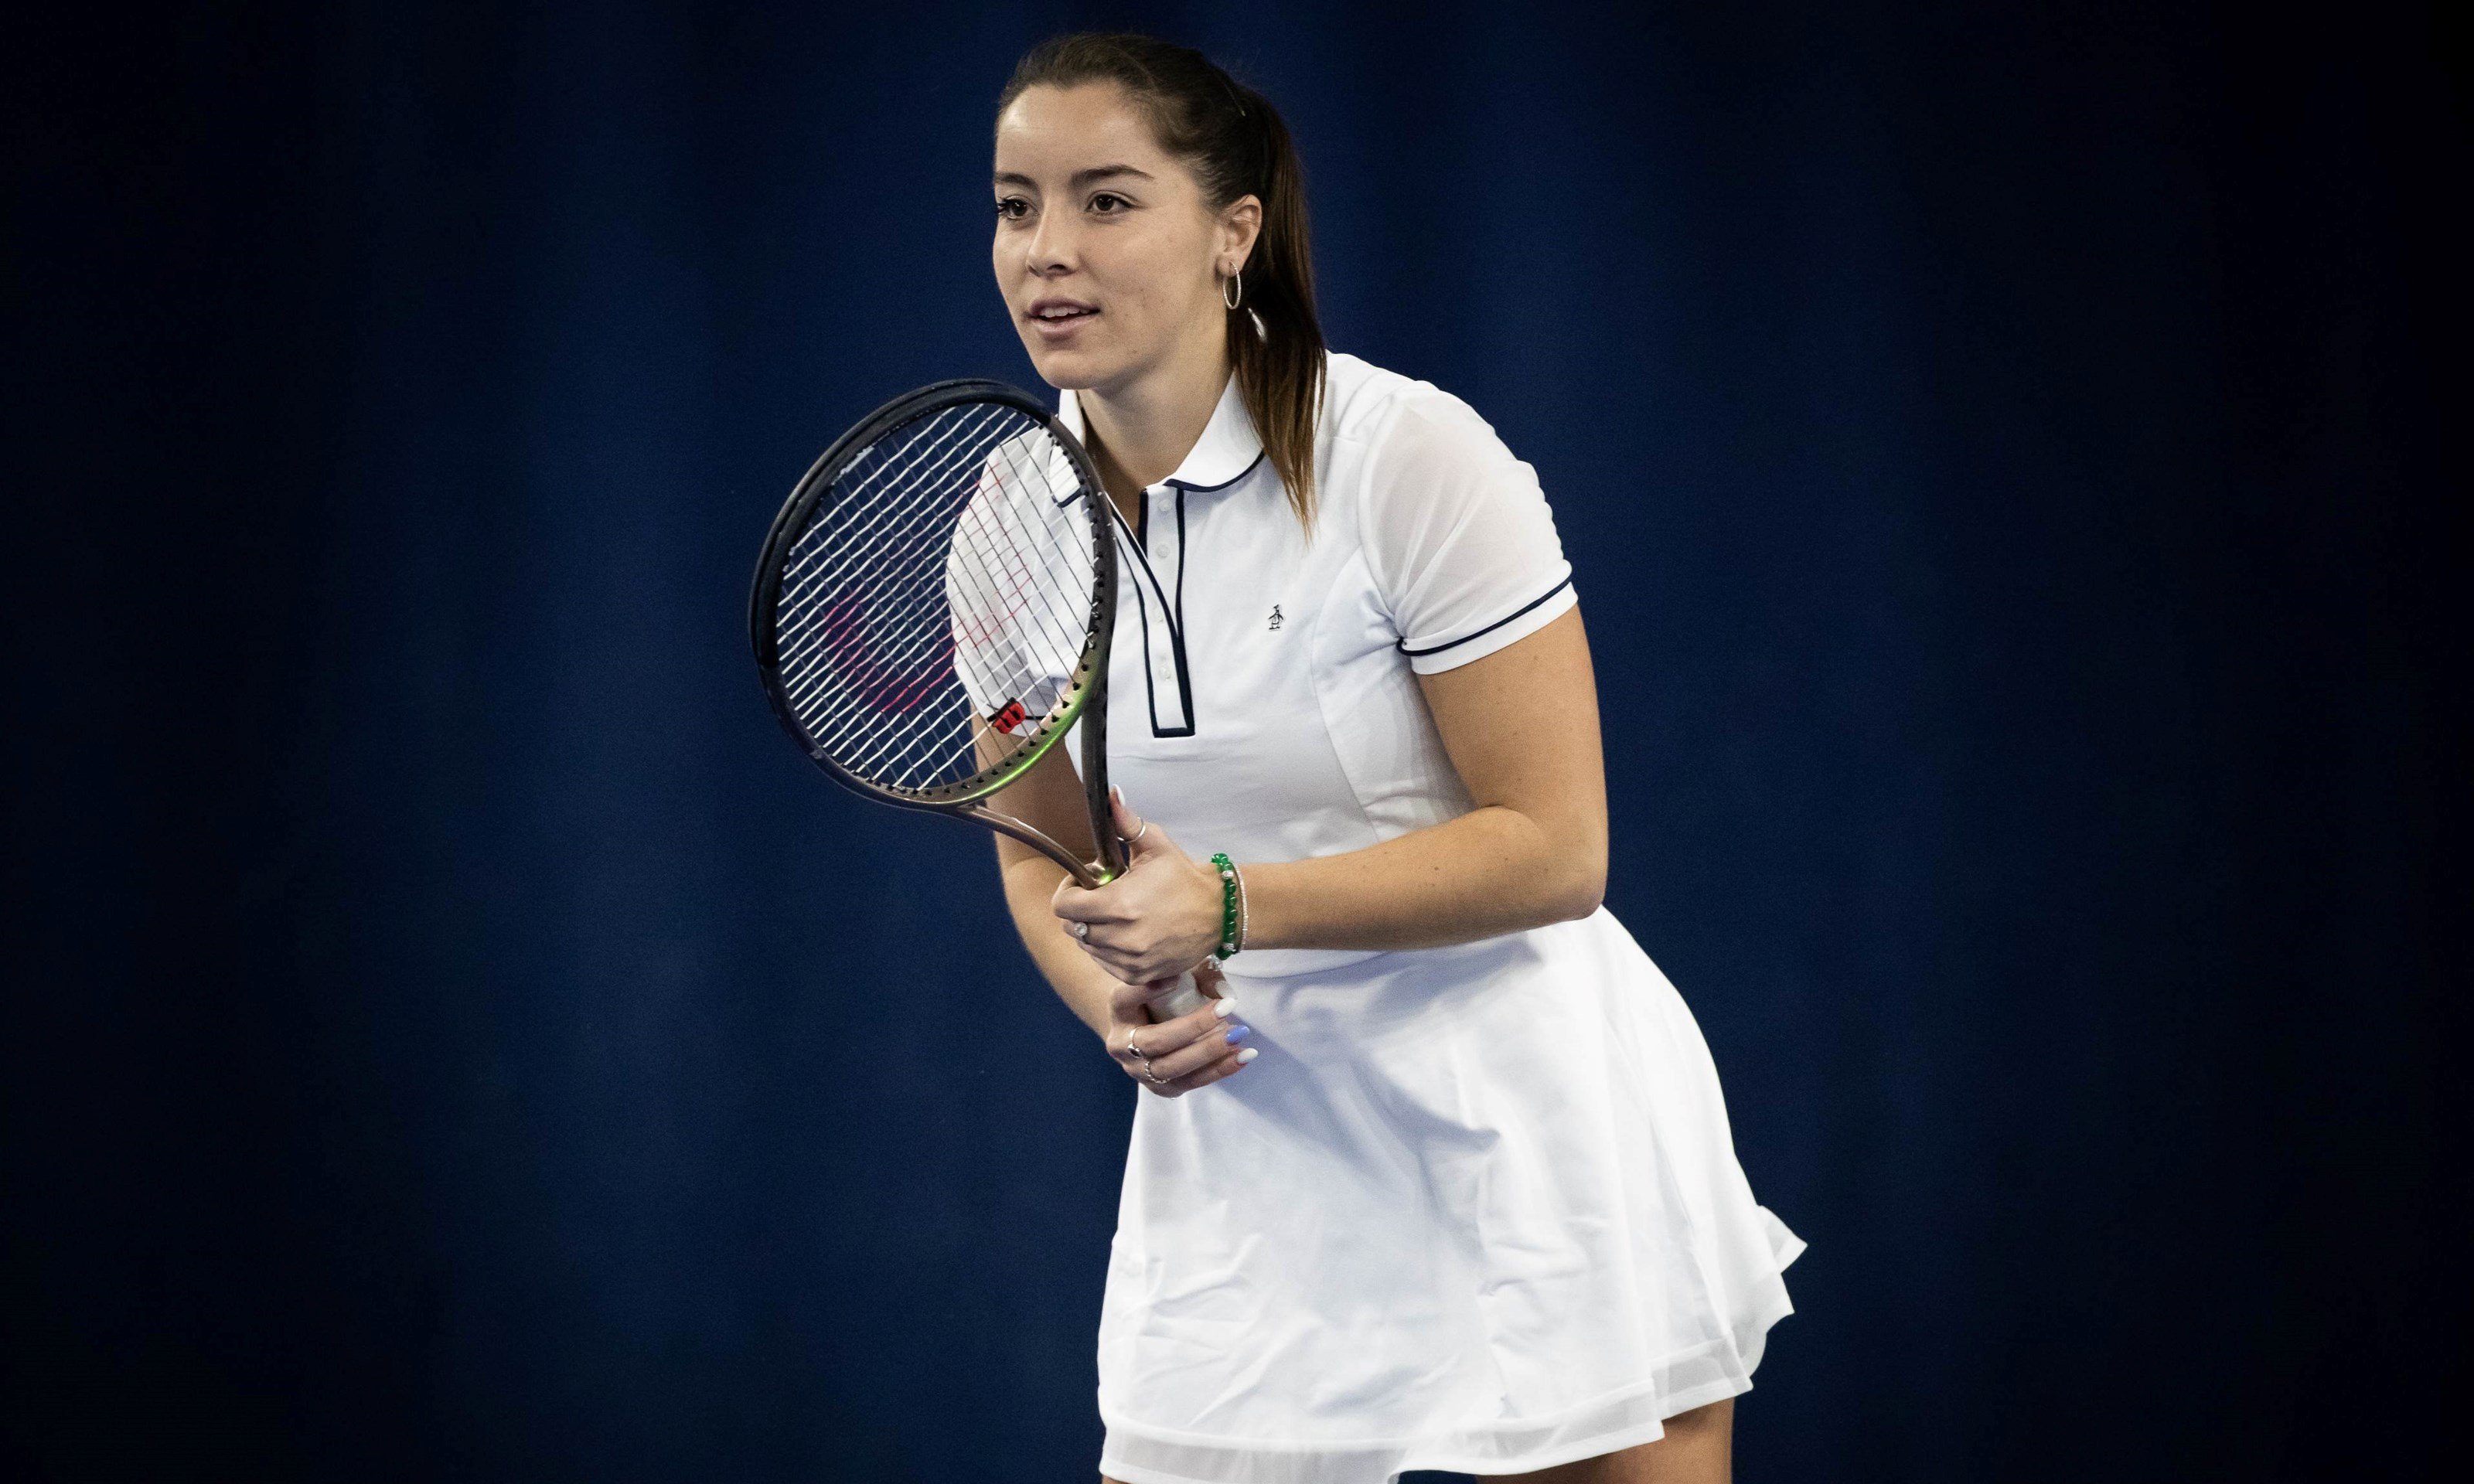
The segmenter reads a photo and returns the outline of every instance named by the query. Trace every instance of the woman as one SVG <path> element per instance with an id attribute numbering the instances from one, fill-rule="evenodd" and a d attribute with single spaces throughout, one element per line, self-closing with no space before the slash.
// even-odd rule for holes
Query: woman
<path id="1" fill-rule="evenodd" d="M 1005 892 L 1026 945 L 1060 995 L 1142 1088 L 1099 1340 L 1104 1477 L 1129 1484 L 1365 1484 L 1419 1468 L 1576 1481 L 1725 1479 L 1733 1407 L 1788 1300 L 1779 1274 L 1803 1244 L 1753 1199 L 1735 1161 L 1713 1067 L 1686 1006 L 1601 902 L 1608 838 L 1593 679 L 1567 567 L 1536 478 L 1461 401 L 1323 347 L 1313 305 L 1300 172 L 1278 114 L 1197 53 L 1145 37 L 1079 36 L 1026 56 L 999 102 L 993 268 L 1024 344 L 1136 539 L 1113 653 L 1110 759 L 1130 868 L 1100 890 L 1081 890 L 1041 855 L 1000 839 Z M 1008 797 L 1054 838 L 1088 840 L 1069 748 L 1058 748 Z M 1199 967 L 1222 996 L 1211 1007 L 1155 1023 L 1150 1012 L 1179 973 Z"/>

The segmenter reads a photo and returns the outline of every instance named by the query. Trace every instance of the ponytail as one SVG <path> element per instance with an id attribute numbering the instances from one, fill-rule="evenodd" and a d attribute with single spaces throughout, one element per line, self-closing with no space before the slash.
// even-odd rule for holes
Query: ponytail
<path id="1" fill-rule="evenodd" d="M 1273 105 L 1193 49 L 1138 35 L 1077 34 L 1043 41 L 1022 59 L 999 99 L 999 114 L 1027 87 L 1109 82 L 1124 87 L 1148 113 L 1164 149 L 1193 164 L 1208 207 L 1216 212 L 1250 193 L 1263 203 L 1260 233 L 1241 275 L 1239 304 L 1229 312 L 1228 339 L 1234 376 L 1268 457 L 1301 525 L 1311 529 L 1315 507 L 1315 441 L 1324 383 L 1325 347 L 1316 311 L 1302 168 L 1289 132 Z"/>

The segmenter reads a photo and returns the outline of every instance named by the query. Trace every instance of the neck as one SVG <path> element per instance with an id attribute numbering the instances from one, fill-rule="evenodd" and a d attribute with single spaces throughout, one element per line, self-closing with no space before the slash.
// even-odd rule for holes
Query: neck
<path id="1" fill-rule="evenodd" d="M 1226 353 L 1225 322 L 1214 316 L 1211 334 L 1196 337 L 1173 355 L 1118 383 L 1077 393 L 1088 435 L 1086 440 L 1104 478 L 1114 488 L 1121 477 L 1129 488 L 1110 491 L 1122 497 L 1165 479 L 1182 463 L 1208 425 L 1231 372 Z"/>

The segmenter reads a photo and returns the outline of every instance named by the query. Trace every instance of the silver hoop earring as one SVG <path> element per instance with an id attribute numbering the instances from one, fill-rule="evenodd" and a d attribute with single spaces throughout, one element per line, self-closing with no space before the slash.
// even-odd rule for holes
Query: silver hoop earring
<path id="1" fill-rule="evenodd" d="M 1233 311 L 1240 307 L 1242 300 L 1242 270 L 1233 271 L 1224 290 L 1224 302 L 1228 309 Z"/>

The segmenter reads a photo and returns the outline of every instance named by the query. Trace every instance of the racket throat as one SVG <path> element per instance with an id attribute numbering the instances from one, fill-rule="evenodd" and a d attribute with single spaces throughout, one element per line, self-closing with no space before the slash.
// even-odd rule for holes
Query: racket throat
<path id="1" fill-rule="evenodd" d="M 1119 873 L 1102 864 L 1085 861 L 1043 831 L 1028 823 L 982 804 L 973 803 L 962 807 L 958 812 L 1038 851 L 1068 872 L 1079 885 L 1086 889 L 1095 889 Z"/>

